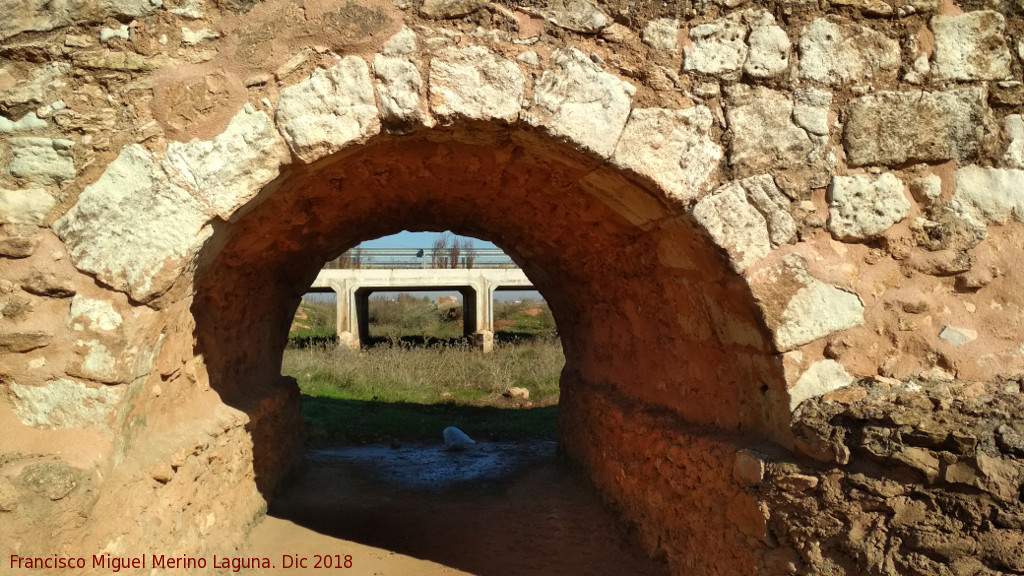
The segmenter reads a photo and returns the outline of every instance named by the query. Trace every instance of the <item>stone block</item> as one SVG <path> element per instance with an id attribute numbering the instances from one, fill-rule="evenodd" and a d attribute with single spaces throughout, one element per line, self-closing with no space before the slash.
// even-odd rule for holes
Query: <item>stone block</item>
<path id="1" fill-rule="evenodd" d="M 793 117 L 796 124 L 811 134 L 818 136 L 828 136 L 830 132 L 830 123 L 829 116 L 832 100 L 832 93 L 827 91 L 813 88 L 802 88 L 794 91 L 794 112 Z"/>
<path id="2" fill-rule="evenodd" d="M 776 185 L 771 175 L 764 174 L 735 181 L 744 189 L 748 201 L 767 221 L 769 236 L 772 245 L 776 247 L 791 242 L 795 238 L 797 231 L 797 225 L 790 211 L 790 202 Z"/>
<path id="3" fill-rule="evenodd" d="M 733 133 L 729 162 L 743 175 L 762 174 L 774 168 L 803 164 L 814 148 L 807 133 L 793 122 L 794 103 L 786 94 L 761 87 L 748 91 L 742 89 L 731 95 L 726 115 L 729 126 Z"/>
<path id="4" fill-rule="evenodd" d="M 22 289 L 28 293 L 43 297 L 52 298 L 68 298 L 75 295 L 76 292 L 69 278 L 48 271 L 37 269 L 33 269 L 20 283 Z"/>
<path id="5" fill-rule="evenodd" d="M 684 48 L 684 69 L 689 72 L 696 72 L 704 74 L 734 76 L 742 69 L 748 53 L 748 47 L 746 43 L 747 27 L 739 18 L 735 16 L 692 27 L 689 33 L 691 45 Z"/>
<path id="6" fill-rule="evenodd" d="M 748 38 L 749 50 L 744 67 L 744 72 L 753 78 L 762 79 L 774 78 L 782 75 L 788 71 L 790 62 L 791 44 L 789 37 L 785 30 L 776 25 L 753 26 Z"/>
<path id="7" fill-rule="evenodd" d="M 828 229 L 835 238 L 846 241 L 869 241 L 883 234 L 894 224 L 909 216 L 911 206 L 903 191 L 904 183 L 891 173 L 887 172 L 877 177 L 870 175 L 836 176 L 828 189 L 829 213 Z"/>
<path id="8" fill-rule="evenodd" d="M 642 34 L 643 42 L 654 49 L 669 52 L 676 52 L 679 50 L 678 41 L 679 23 L 678 19 L 672 18 L 658 18 L 650 21 L 645 27 Z"/>
<path id="9" fill-rule="evenodd" d="M 123 318 L 114 308 L 111 302 L 104 300 L 98 300 L 76 295 L 72 300 L 68 323 L 70 328 L 75 331 L 99 331 L 108 332 L 118 329 L 122 324 Z"/>
<path id="10" fill-rule="evenodd" d="M 425 124 L 428 120 L 420 106 L 420 94 L 422 87 L 422 78 L 417 68 L 411 61 L 401 58 L 377 55 L 373 62 L 373 69 L 376 80 L 377 91 L 380 98 L 381 115 L 385 124 L 402 126 L 417 124 Z"/>
<path id="11" fill-rule="evenodd" d="M 30 112 L 15 122 L 0 115 L 0 133 L 13 133 L 26 132 L 45 129 L 48 125 L 46 121 L 39 118 L 35 112 Z"/>
<path id="12" fill-rule="evenodd" d="M 977 331 L 967 328 L 952 326 L 945 326 L 938 336 L 956 347 L 960 347 L 968 344 L 976 340 L 978 336 Z"/>
<path id="13" fill-rule="evenodd" d="M 472 120 L 500 120 L 511 122 L 517 120 L 524 101 L 525 87 L 525 78 L 519 67 L 512 61 L 501 57 L 481 46 L 473 46 L 466 48 L 449 48 L 442 51 L 430 62 L 430 110 L 439 117 L 446 118 L 459 117 Z"/>
<path id="14" fill-rule="evenodd" d="M 53 338 L 51 334 L 39 331 L 32 331 L 30 332 L 4 332 L 0 333 L 0 353 L 23 353 L 38 349 L 47 346 L 52 342 Z"/>
<path id="15" fill-rule="evenodd" d="M 900 165 L 909 162 L 936 162 L 950 160 L 971 160 L 977 156 L 982 144 L 989 116 L 985 103 L 984 89 L 978 88 L 964 88 L 945 92 L 881 92 L 855 99 L 849 106 L 843 141 L 848 161 L 854 166 L 871 165 Z"/>
<path id="16" fill-rule="evenodd" d="M 27 137 L 9 139 L 12 158 L 7 170 L 12 176 L 23 178 L 29 182 L 47 185 L 59 184 L 74 179 L 76 173 L 73 154 L 74 142 L 70 140 Z"/>
<path id="17" fill-rule="evenodd" d="M 277 107 L 277 124 L 286 141 L 296 156 L 304 162 L 309 163 L 340 150 L 355 142 L 378 133 L 381 128 L 368 66 L 360 57 L 346 56 L 330 69 L 317 69 L 309 79 L 281 90 Z"/>
<path id="18" fill-rule="evenodd" d="M 800 60 L 799 69 L 801 78 L 836 87 L 847 84 L 869 82 L 897 72 L 900 66 L 901 56 L 899 44 L 896 40 L 869 28 L 848 22 L 836 17 L 825 17 L 814 20 L 800 31 Z"/>
<path id="19" fill-rule="evenodd" d="M 486 4 L 483 0 L 424 0 L 419 11 L 422 16 L 435 19 L 448 19 L 461 17 L 472 13 Z"/>
<path id="20" fill-rule="evenodd" d="M 800 255 L 789 254 L 779 263 L 760 270 L 750 279 L 751 289 L 762 310 L 766 324 L 773 334 L 773 339 L 780 352 L 789 351 L 823 337 L 861 325 L 864 321 L 864 306 L 859 296 L 823 282 L 811 276 L 806 269 L 806 263 Z"/>
<path id="21" fill-rule="evenodd" d="M 280 165 L 291 160 L 288 148 L 268 116 L 247 105 L 233 118 L 224 132 L 210 141 L 194 141 L 187 143 L 172 142 L 168 147 L 166 155 L 168 159 L 202 200 L 209 204 L 221 219 L 229 220 L 236 211 L 259 193 L 262 188 L 279 174 Z"/>
<path id="22" fill-rule="evenodd" d="M 573 47 L 553 52 L 551 59 L 553 67 L 543 73 L 534 86 L 534 107 L 526 117 L 531 124 L 544 127 L 556 137 L 567 139 L 575 144 L 604 158 L 610 157 L 629 117 L 632 99 L 636 91 L 632 85 L 604 71 L 581 52 Z"/>
<path id="23" fill-rule="evenodd" d="M 206 226 L 211 216 L 206 210 L 173 175 L 177 174 L 170 166 L 159 162 L 140 146 L 133 145 L 124 149 L 96 182 L 86 188 L 68 213 L 54 224 L 54 230 L 67 246 L 73 262 L 79 269 L 92 274 L 107 285 L 130 294 L 136 300 L 145 302 L 166 290 L 176 278 L 192 254 L 204 243 L 210 232 Z"/>
<path id="24" fill-rule="evenodd" d="M 531 10 L 557 26 L 569 30 L 585 34 L 597 34 L 613 23 L 612 19 L 591 0 L 549 0 L 539 5 L 544 7 Z"/>
<path id="25" fill-rule="evenodd" d="M 971 218 L 983 224 L 1005 224 L 1012 219 L 1024 223 L 1024 170 L 1005 170 L 981 167 L 972 165 L 962 168 L 955 173 L 956 189 L 949 208 L 962 217 Z"/>
<path id="26" fill-rule="evenodd" d="M 633 110 L 616 146 L 612 161 L 617 165 L 651 178 L 670 196 L 688 203 L 706 190 L 723 154 L 722 148 L 711 140 L 709 133 L 713 120 L 710 112 L 706 107 L 698 106 L 683 110 L 672 110 L 657 108 L 640 108 Z"/>
<path id="27" fill-rule="evenodd" d="M 1004 120 L 1004 127 L 1009 137 L 1008 145 L 1002 159 L 1005 166 L 1019 169 L 1024 168 L 1024 116 L 1015 114 L 1007 116 Z"/>
<path id="28" fill-rule="evenodd" d="M 24 425 L 49 429 L 86 428 L 111 429 L 109 420 L 123 397 L 124 387 L 92 386 L 66 379 L 56 379 L 43 386 L 23 386 L 12 381 L 10 389 L 15 414 Z"/>
<path id="29" fill-rule="evenodd" d="M 46 222 L 46 217 L 51 209 L 56 205 L 56 200 L 43 189 L 32 188 L 9 190 L 0 188 L 0 224 L 21 224 L 43 226 Z"/>
<path id="30" fill-rule="evenodd" d="M 846 371 L 842 365 L 833 360 L 822 360 L 812 364 L 799 378 L 793 387 L 789 388 L 790 404 L 790 409 L 795 410 L 800 403 L 807 399 L 819 397 L 838 389 L 848 386 L 853 382 L 853 378 Z"/>
<path id="31" fill-rule="evenodd" d="M 110 17 L 120 16 L 137 18 L 151 14 L 162 6 L 161 0 L 107 0 L 100 2 L 78 2 L 70 0 L 57 0 L 49 2 L 26 2 L 22 0 L 0 0 L 0 14 L 6 15 L 0 22 L 0 41 L 24 32 L 46 32 L 78 23 L 101 22 Z"/>
<path id="32" fill-rule="evenodd" d="M 1002 80 L 1010 77 L 1012 56 L 1005 40 L 1005 18 L 997 12 L 984 10 L 949 16 L 937 15 L 932 18 L 931 27 L 935 40 L 932 61 L 932 71 L 938 80 L 972 81 L 985 80 Z"/>
<path id="33" fill-rule="evenodd" d="M 63 499 L 78 486 L 78 478 L 74 469 L 61 461 L 50 461 L 27 465 L 19 476 L 19 480 L 32 491 L 50 500 L 55 501 Z"/>
<path id="34" fill-rule="evenodd" d="M 414 54 L 417 46 L 416 35 L 410 28 L 403 26 L 403 28 L 386 42 L 382 47 L 382 54 L 387 57 L 410 56 Z"/>
<path id="35" fill-rule="evenodd" d="M 716 244 L 724 249 L 730 257 L 730 265 L 736 272 L 741 273 L 769 253 L 771 249 L 766 219 L 747 201 L 745 192 L 739 184 L 731 183 L 715 193 L 704 198 L 693 208 L 693 217 L 708 233 Z"/>

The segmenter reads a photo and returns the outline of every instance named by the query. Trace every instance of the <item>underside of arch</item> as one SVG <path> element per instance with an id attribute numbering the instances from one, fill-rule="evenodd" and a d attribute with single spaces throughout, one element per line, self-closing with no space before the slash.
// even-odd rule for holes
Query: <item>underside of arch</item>
<path id="1" fill-rule="evenodd" d="M 694 474 L 679 465 L 672 471 L 649 469 L 654 462 L 705 452 L 726 480 L 735 449 L 717 435 L 745 434 L 765 438 L 783 438 L 789 412 L 781 370 L 747 285 L 696 224 L 635 181 L 538 133 L 491 125 L 439 128 L 406 137 L 377 136 L 362 146 L 309 164 L 288 166 L 263 192 L 257 207 L 215 231 L 201 256 L 191 314 L 196 322 L 196 354 L 203 357 L 211 386 L 229 404 L 249 414 L 257 482 L 268 495 L 299 451 L 297 392 L 293 382 L 280 376 L 280 362 L 294 310 L 323 263 L 362 241 L 404 230 L 450 230 L 492 241 L 511 255 L 547 299 L 557 320 L 566 358 L 561 384 L 560 439 L 563 450 L 590 470 L 596 483 L 636 522 L 647 525 L 647 545 L 654 553 L 670 526 L 699 521 L 682 512 L 688 500 L 694 514 L 731 500 L 736 490 L 727 480 L 682 497 L 672 518 L 662 517 L 650 495 L 680 499 L 672 478 Z M 705 532 L 708 538 L 730 540 L 741 536 L 722 513 L 720 529 Z M 684 439 L 693 432 L 705 439 L 695 445 Z"/>

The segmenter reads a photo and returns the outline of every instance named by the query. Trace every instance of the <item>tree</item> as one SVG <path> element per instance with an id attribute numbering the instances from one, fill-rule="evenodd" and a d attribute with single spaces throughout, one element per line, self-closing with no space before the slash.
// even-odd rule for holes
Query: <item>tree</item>
<path id="1" fill-rule="evenodd" d="M 474 267 L 476 257 L 476 253 L 472 239 L 467 238 L 462 240 L 463 263 L 465 268 L 470 269 Z"/>
<path id="2" fill-rule="evenodd" d="M 452 238 L 450 233 L 446 232 L 437 237 L 433 243 L 431 253 L 431 267 L 435 269 L 446 268 L 450 267 L 449 253 L 447 249 L 448 245 Z"/>

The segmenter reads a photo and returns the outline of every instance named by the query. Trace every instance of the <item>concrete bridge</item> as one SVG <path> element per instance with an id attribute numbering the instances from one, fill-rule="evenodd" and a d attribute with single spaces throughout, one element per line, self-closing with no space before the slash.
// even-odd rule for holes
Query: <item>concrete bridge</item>
<path id="1" fill-rule="evenodd" d="M 321 270 L 310 288 L 310 292 L 334 292 L 337 296 L 337 332 L 340 343 L 356 348 L 369 339 L 369 296 L 376 291 L 408 291 L 449 290 L 459 292 L 463 298 L 463 323 L 465 336 L 474 338 L 476 343 L 486 351 L 490 350 L 493 340 L 494 322 L 493 307 L 495 291 L 503 289 L 534 289 L 533 284 L 521 269 L 345 269 Z"/>

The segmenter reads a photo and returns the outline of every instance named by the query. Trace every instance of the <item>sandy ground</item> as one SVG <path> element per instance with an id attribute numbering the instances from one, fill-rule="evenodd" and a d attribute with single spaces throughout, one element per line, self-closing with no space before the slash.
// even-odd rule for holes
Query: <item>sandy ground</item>
<path id="1" fill-rule="evenodd" d="M 249 574 L 273 576 L 281 575 L 296 576 L 306 575 L 343 574 L 350 576 L 469 576 L 469 573 L 463 572 L 431 562 L 369 546 L 324 535 L 285 520 L 267 516 L 251 534 L 247 554 L 259 557 L 268 557 L 276 564 L 276 568 L 250 570 Z M 315 569 L 318 555 L 332 557 L 349 555 L 352 559 L 352 569 Z M 292 556 L 295 566 L 285 570 L 283 560 L 284 555 Z M 305 559 L 307 568 L 299 568 L 294 558 Z"/>
<path id="2" fill-rule="evenodd" d="M 283 553 L 306 558 L 311 566 L 317 554 L 352 556 L 352 569 L 285 569 L 255 570 L 252 574 L 334 574 L 398 575 L 473 574 L 477 576 L 664 576 L 669 573 L 664 563 L 648 559 L 589 484 L 571 468 L 556 458 L 553 441 L 528 444 L 485 444 L 465 453 L 445 452 L 441 446 L 419 445 L 392 449 L 385 445 L 328 449 L 308 452 L 304 471 L 274 500 L 269 515 L 251 536 L 250 553 L 280 563 Z"/>

